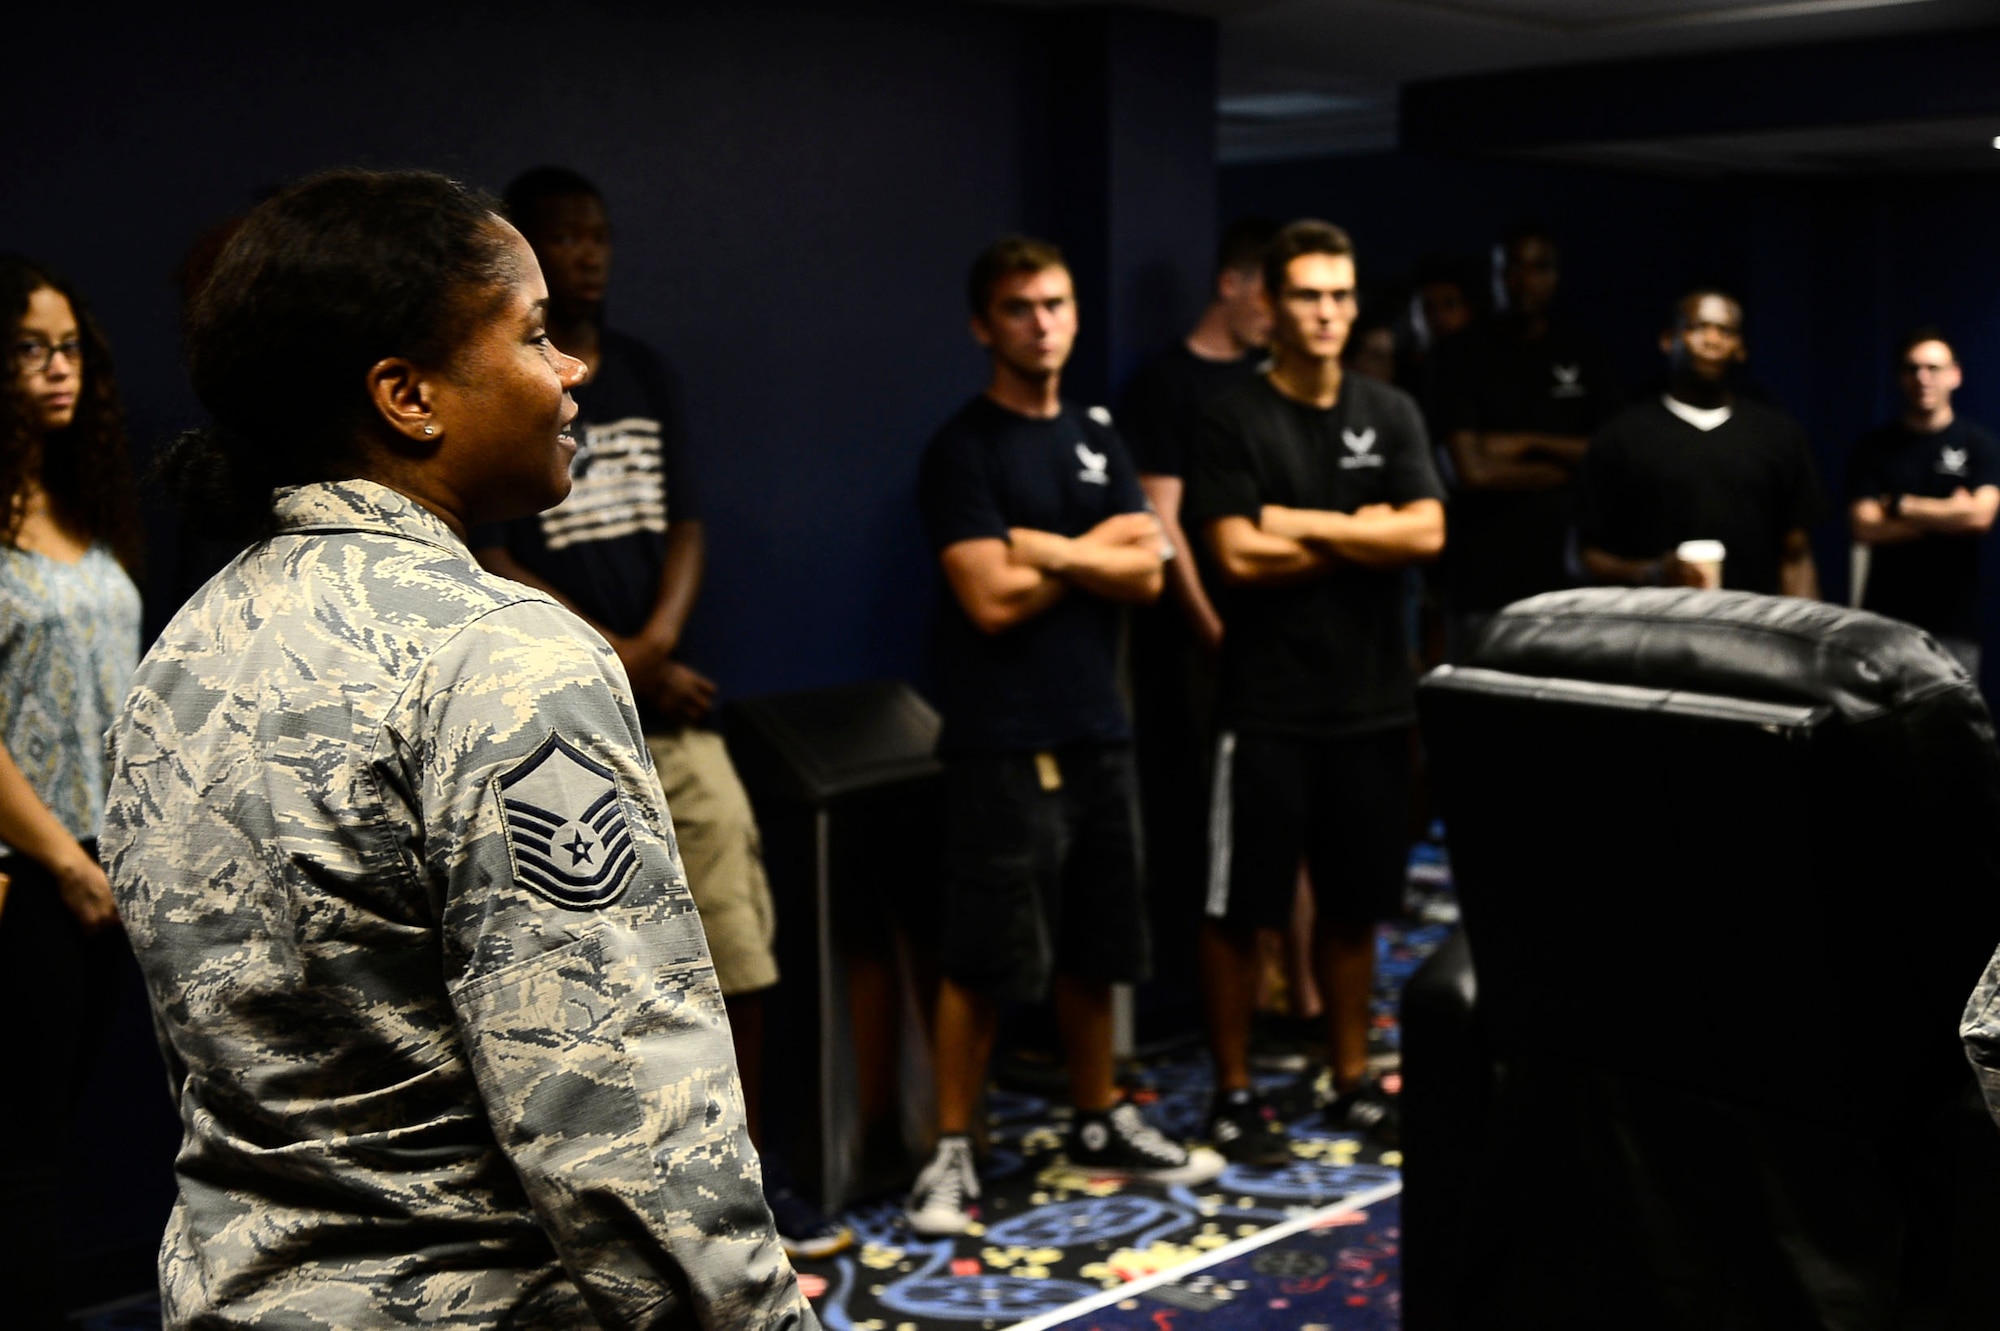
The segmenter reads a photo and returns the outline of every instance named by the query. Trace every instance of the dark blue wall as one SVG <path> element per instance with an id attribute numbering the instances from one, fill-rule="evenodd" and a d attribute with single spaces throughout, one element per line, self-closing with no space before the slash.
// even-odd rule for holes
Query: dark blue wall
<path id="1" fill-rule="evenodd" d="M 1108 284 L 1134 263 L 1191 254 L 1192 271 L 1159 279 L 1183 289 L 1201 284 L 1212 223 L 1212 24 L 1160 16 L 883 3 L 784 7 L 754 3 L 689 14 L 652 6 L 498 4 L 459 11 L 246 10 L 237 22 L 193 23 L 162 11 L 104 21 L 109 40 L 76 42 L 92 15 L 73 6 L 22 41 L 77 52 L 83 61 L 24 62 L 7 100 L 64 117 L 65 133 L 9 135 L 0 210 L 0 243 L 45 258 L 74 276 L 108 327 L 141 448 L 199 418 L 177 362 L 174 265 L 192 239 L 275 183 L 333 164 L 423 165 L 497 189 L 521 168 L 549 161 L 576 166 L 603 186 L 618 234 L 610 317 L 658 346 L 682 372 L 711 546 L 708 584 L 690 629 L 689 654 L 737 696 L 885 675 L 922 677 L 933 571 L 913 514 L 914 461 L 929 432 L 984 380 L 984 362 L 966 334 L 962 274 L 973 252 L 1006 229 L 1043 228 L 1074 248 L 1095 241 L 1058 208 L 1077 188 L 1058 160 L 1075 143 L 1110 143 L 1111 124 L 1058 114 L 1057 92 L 1101 109 L 1128 95 L 1108 85 L 1144 59 L 1127 51 L 1142 37 L 1210 80 L 1178 94 L 1197 109 L 1195 138 L 1180 124 L 1145 141 L 1141 187 L 1165 168 L 1202 186 L 1182 210 L 1182 232 L 1092 274 Z M 1094 30 L 1104 57 L 1084 79 L 1054 77 L 1054 58 Z M 151 609 L 158 624 L 176 591 L 172 536 L 161 526 Z M 1087 321 L 1110 323 L 1111 290 L 1082 290 Z M 1154 344 L 1172 331 L 1123 320 L 1119 337 Z"/>

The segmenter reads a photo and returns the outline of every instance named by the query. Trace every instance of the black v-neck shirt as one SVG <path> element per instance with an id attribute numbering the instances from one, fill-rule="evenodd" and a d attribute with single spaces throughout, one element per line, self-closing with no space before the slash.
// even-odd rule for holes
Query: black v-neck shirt
<path id="1" fill-rule="evenodd" d="M 1726 546 L 1722 583 L 1726 588 L 1777 594 L 1786 536 L 1811 525 L 1820 507 L 1818 486 L 1803 430 L 1791 417 L 1773 408 L 1738 397 L 1727 420 L 1706 432 L 1679 417 L 1656 398 L 1617 415 L 1591 442 L 1578 478 L 1578 532 L 1581 545 L 1630 559 L 1656 559 L 1689 539 L 1717 539 Z"/>

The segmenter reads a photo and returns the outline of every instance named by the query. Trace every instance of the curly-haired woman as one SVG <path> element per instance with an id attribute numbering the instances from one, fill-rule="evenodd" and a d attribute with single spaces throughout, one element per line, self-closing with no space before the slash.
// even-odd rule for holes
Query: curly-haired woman
<path id="1" fill-rule="evenodd" d="M 10 1090 L 0 1097 L 0 1287 L 7 1291 L 10 1327 L 61 1326 L 55 1289 L 58 1200 L 66 1131 L 119 969 L 114 907 L 93 843 L 104 798 L 103 737 L 123 698 L 139 650 L 140 600 L 130 574 L 140 554 L 137 507 L 109 350 L 80 298 L 60 276 L 21 256 L 0 255 L 0 326 L 6 373 L 0 397 L 0 871 L 10 882 L 0 909 L 0 1059 Z"/>

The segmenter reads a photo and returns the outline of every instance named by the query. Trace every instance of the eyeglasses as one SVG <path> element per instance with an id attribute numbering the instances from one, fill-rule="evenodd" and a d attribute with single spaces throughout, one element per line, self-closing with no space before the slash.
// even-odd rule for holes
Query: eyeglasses
<path id="1" fill-rule="evenodd" d="M 61 354 L 73 369 L 81 366 L 82 342 L 76 338 L 67 339 L 60 343 L 52 344 L 37 338 L 23 338 L 14 344 L 14 361 L 20 371 L 30 373 L 46 373 L 51 367 L 56 356 Z"/>

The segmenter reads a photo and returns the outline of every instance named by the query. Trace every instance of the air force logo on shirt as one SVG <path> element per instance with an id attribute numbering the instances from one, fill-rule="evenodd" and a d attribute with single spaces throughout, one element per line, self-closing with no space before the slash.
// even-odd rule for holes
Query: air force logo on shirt
<path id="1" fill-rule="evenodd" d="M 613 773 L 552 733 L 534 753 L 499 778 L 498 788 L 515 879 L 548 900 L 568 909 L 592 909 L 608 904 L 621 893 L 637 870 L 637 856 Z"/>
<path id="2" fill-rule="evenodd" d="M 1961 477 L 1967 474 L 1969 459 L 1969 448 L 1954 448 L 1945 445 L 1941 450 L 1936 469 L 1939 473 Z"/>
<path id="3" fill-rule="evenodd" d="M 1384 458 L 1373 450 L 1378 437 L 1376 429 L 1371 426 L 1359 432 L 1343 428 L 1342 433 L 1343 442 L 1349 451 L 1347 455 L 1340 458 L 1339 465 L 1343 470 L 1384 466 Z"/>
<path id="4" fill-rule="evenodd" d="M 1093 452 L 1085 442 L 1079 441 L 1075 446 L 1075 450 L 1083 469 L 1078 473 L 1078 479 L 1091 484 L 1108 485 L 1108 452 Z"/>
<path id="5" fill-rule="evenodd" d="M 1551 369 L 1554 381 L 1550 391 L 1551 398 L 1568 399 L 1584 396 L 1587 390 L 1581 381 L 1582 368 L 1581 363 L 1575 364 L 1552 364 Z"/>

